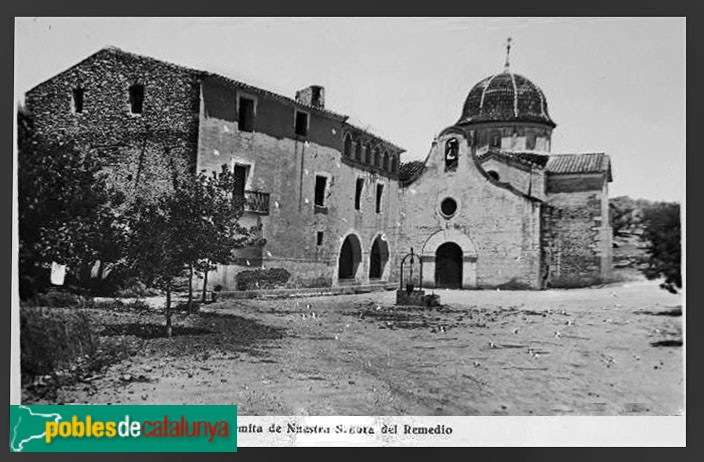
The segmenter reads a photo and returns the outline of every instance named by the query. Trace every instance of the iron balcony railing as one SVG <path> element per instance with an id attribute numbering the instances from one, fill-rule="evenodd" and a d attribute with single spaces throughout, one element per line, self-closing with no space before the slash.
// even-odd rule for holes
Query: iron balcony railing
<path id="1" fill-rule="evenodd" d="M 263 192 L 246 190 L 244 193 L 244 210 L 250 212 L 258 213 L 268 215 L 269 213 L 270 194 Z"/>

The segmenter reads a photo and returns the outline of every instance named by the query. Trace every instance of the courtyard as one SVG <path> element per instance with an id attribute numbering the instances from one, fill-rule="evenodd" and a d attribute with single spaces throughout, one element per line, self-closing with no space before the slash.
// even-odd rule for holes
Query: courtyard
<path id="1" fill-rule="evenodd" d="M 239 415 L 679 415 L 684 413 L 684 393 L 681 297 L 660 289 L 655 281 L 640 280 L 582 289 L 535 291 L 438 291 L 442 306 L 434 308 L 395 307 L 395 291 L 310 298 L 227 300 L 203 306 L 198 314 L 176 316 L 174 338 L 162 338 L 163 314 L 158 310 L 118 313 L 94 309 L 89 313 L 102 328 L 100 336 L 127 344 L 130 354 L 101 372 L 61 387 L 52 401 L 66 403 L 177 404 L 237 404 Z"/>

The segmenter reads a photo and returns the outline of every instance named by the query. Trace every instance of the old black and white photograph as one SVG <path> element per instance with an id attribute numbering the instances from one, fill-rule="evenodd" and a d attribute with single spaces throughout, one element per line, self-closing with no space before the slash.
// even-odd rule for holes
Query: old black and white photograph
<path id="1" fill-rule="evenodd" d="M 16 257 L 18 353 L 13 378 L 21 404 L 236 404 L 239 416 L 685 416 L 684 268 L 686 55 L 684 18 L 515 18 L 93 17 L 15 18 Z"/>

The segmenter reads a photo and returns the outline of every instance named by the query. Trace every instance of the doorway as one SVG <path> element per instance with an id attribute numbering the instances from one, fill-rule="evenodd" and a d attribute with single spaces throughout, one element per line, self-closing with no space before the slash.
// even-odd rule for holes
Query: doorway
<path id="1" fill-rule="evenodd" d="M 435 276 L 435 286 L 441 288 L 461 289 L 463 277 L 462 271 L 463 261 L 463 252 L 459 245 L 453 242 L 446 242 L 438 247 L 436 253 Z"/>

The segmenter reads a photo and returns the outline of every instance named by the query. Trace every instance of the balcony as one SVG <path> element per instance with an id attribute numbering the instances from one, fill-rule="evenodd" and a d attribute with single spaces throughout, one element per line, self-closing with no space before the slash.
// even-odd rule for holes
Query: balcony
<path id="1" fill-rule="evenodd" d="M 262 192 L 245 190 L 244 195 L 244 210 L 248 212 L 259 213 L 259 214 L 268 215 L 269 213 L 270 194 Z"/>

